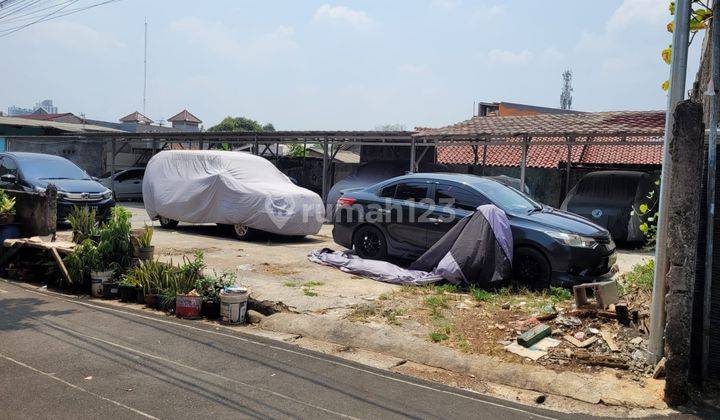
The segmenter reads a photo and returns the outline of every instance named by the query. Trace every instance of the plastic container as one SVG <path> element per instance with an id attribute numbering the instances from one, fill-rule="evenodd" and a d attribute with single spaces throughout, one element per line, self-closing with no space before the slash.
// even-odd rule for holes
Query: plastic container
<path id="1" fill-rule="evenodd" d="M 176 316 L 180 318 L 195 319 L 199 320 L 202 306 L 202 296 L 196 295 L 176 295 L 176 301 L 175 306 L 176 312 Z"/>
<path id="2" fill-rule="evenodd" d="M 103 271 L 99 272 L 95 271 L 91 271 L 90 275 L 91 277 L 91 293 L 92 297 L 98 298 L 103 296 L 103 283 L 107 283 L 111 279 L 114 272 L 111 270 L 109 271 Z"/>
<path id="3" fill-rule="evenodd" d="M 245 323 L 245 317 L 247 309 L 247 302 L 249 295 L 249 291 L 244 287 L 228 287 L 223 290 L 220 295 L 220 313 L 221 317 L 220 321 L 227 324 L 241 324 Z"/>

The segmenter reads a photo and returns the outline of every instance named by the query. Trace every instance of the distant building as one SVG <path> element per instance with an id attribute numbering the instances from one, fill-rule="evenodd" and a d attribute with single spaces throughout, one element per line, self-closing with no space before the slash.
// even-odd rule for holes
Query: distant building
<path id="1" fill-rule="evenodd" d="M 478 106 L 478 112 L 477 116 L 483 117 L 496 116 L 526 116 L 546 114 L 577 114 L 582 112 L 563 109 L 521 104 L 506 102 L 480 102 Z"/>
<path id="2" fill-rule="evenodd" d="M 201 130 L 199 125 L 203 122 L 198 118 L 185 109 L 167 120 L 172 123 L 172 127 L 186 132 L 197 132 Z"/>
<path id="3" fill-rule="evenodd" d="M 8 116 L 13 116 L 33 114 L 58 114 L 58 108 L 53 105 L 53 101 L 50 99 L 46 99 L 35 104 L 35 106 L 31 108 L 25 108 L 17 106 L 12 106 L 8 107 Z"/>
<path id="4" fill-rule="evenodd" d="M 119 128 L 124 131 L 139 133 L 162 132 L 175 132 L 182 131 L 179 129 L 157 125 L 153 125 L 154 121 L 139 112 L 136 111 L 120 119 L 120 124 Z M 96 124 L 105 125 L 100 122 L 95 122 Z"/>
<path id="5" fill-rule="evenodd" d="M 38 120 L 43 121 L 47 121 L 67 123 L 80 124 L 84 123 L 83 119 L 71 113 L 32 113 L 34 114 L 20 115 L 16 115 L 16 117 L 20 118 Z"/>

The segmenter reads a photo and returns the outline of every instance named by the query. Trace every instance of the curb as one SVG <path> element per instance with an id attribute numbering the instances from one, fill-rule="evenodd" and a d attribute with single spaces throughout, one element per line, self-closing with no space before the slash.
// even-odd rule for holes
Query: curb
<path id="1" fill-rule="evenodd" d="M 644 408 L 664 409 L 668 407 L 661 399 L 658 390 L 619 380 L 611 373 L 593 375 L 568 372 L 558 372 L 539 366 L 530 366 L 502 361 L 486 355 L 467 355 L 441 345 L 433 344 L 416 337 L 385 326 L 374 326 L 362 325 L 345 320 L 305 314 L 277 313 L 266 318 L 259 324 L 262 329 L 290 334 L 295 334 L 342 345 L 366 349 L 422 364 L 463 374 L 474 375 L 479 380 L 566 397 L 589 403 Z"/>

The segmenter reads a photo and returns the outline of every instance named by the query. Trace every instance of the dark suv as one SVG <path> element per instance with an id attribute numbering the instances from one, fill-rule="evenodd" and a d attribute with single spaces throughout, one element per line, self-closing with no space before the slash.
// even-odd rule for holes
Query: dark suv
<path id="1" fill-rule="evenodd" d="M 480 205 L 493 204 L 505 211 L 512 229 L 514 248 L 513 268 L 515 281 L 536 288 L 541 288 L 551 284 L 568 286 L 582 282 L 595 281 L 602 277 L 609 277 L 611 268 L 615 261 L 615 245 L 607 230 L 579 216 L 539 204 L 517 190 L 490 179 L 460 174 L 419 173 L 392 178 L 367 188 L 345 190 L 338 200 L 334 217 L 333 237 L 335 242 L 348 248 L 354 248 L 361 257 L 375 259 L 394 257 L 406 259 L 416 258 L 438 241 L 457 221 L 470 214 Z"/>
<path id="2" fill-rule="evenodd" d="M 49 184 L 54 184 L 58 192 L 57 219 L 61 222 L 65 221 L 74 206 L 92 207 L 96 209 L 98 218 L 105 219 L 109 216 L 110 209 L 115 205 L 111 191 L 95 180 L 79 167 L 67 159 L 57 156 L 45 154 L 18 152 L 0 153 L 0 188 L 33 192 L 40 192 L 45 190 Z"/>

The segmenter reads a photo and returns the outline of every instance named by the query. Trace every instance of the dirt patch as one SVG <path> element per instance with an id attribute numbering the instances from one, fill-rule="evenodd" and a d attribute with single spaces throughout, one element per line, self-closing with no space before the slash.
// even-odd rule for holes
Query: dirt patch
<path id="1" fill-rule="evenodd" d="M 265 262 L 257 265 L 253 269 L 253 271 L 276 276 L 291 276 L 299 274 L 300 272 L 295 265 L 287 264 L 273 264 Z"/>
<path id="2" fill-rule="evenodd" d="M 161 256 L 176 256 L 191 255 L 199 251 L 200 251 L 206 254 L 219 252 L 223 250 L 217 247 L 203 247 L 183 248 L 163 247 L 161 248 L 156 248 L 156 255 Z"/>
<path id="3" fill-rule="evenodd" d="M 631 325 L 621 325 L 616 318 L 599 316 L 595 311 L 577 313 L 570 291 L 554 287 L 544 292 L 504 289 L 493 292 L 479 290 L 459 291 L 451 285 L 443 286 L 405 287 L 393 294 L 383 295 L 372 302 L 356 305 L 346 319 L 356 322 L 378 322 L 412 330 L 414 334 L 426 339 L 467 353 L 491 355 L 505 361 L 523 364 L 539 364 L 556 371 L 595 372 L 610 368 L 616 376 L 641 381 L 652 373 L 652 367 L 645 364 L 644 354 L 647 344 L 645 319 L 639 315 L 636 323 L 631 321 Z M 509 352 L 504 348 L 514 342 L 519 335 L 541 323 L 551 326 L 553 338 L 559 341 L 559 346 L 548 349 L 548 354 L 536 361 Z M 645 292 L 626 287 L 632 292 L 624 299 L 631 311 L 637 307 L 642 312 L 646 306 Z M 588 345 L 581 348 L 566 340 L 566 335 L 581 341 L 590 340 Z M 614 344 L 612 349 L 605 338 Z"/>

